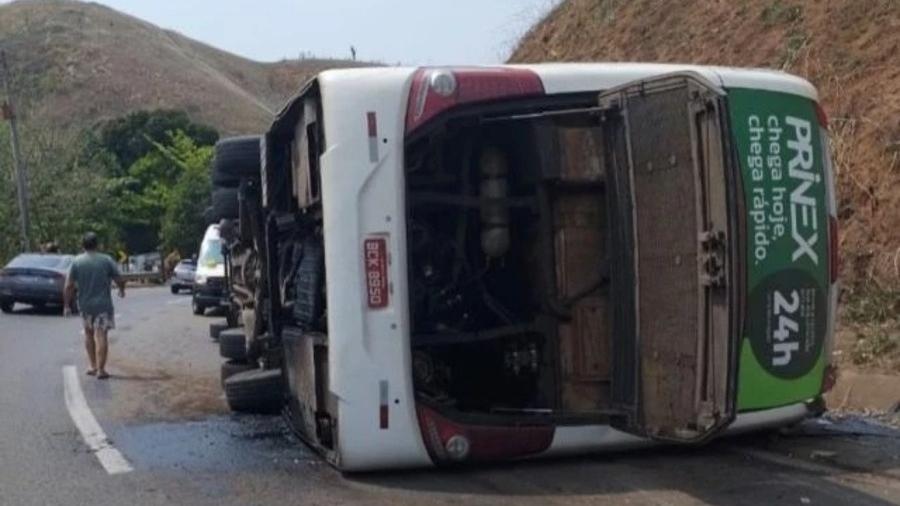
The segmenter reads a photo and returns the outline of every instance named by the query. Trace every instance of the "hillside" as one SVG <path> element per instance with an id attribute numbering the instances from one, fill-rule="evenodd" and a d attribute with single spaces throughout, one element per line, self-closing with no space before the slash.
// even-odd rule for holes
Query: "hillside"
<path id="1" fill-rule="evenodd" d="M 65 0 L 23 0 L 0 6 L 0 47 L 7 52 L 17 94 L 20 98 L 20 110 L 28 119 L 59 124 L 89 125 L 98 120 L 115 117 L 137 109 L 174 108 L 187 110 L 194 120 L 210 124 L 226 134 L 254 132 L 263 128 L 288 97 L 310 76 L 327 68 L 351 66 L 357 63 L 341 60 L 290 60 L 274 63 L 255 62 L 214 48 L 181 35 L 97 4 Z"/>
<path id="2" fill-rule="evenodd" d="M 804 76 L 818 87 L 825 108 L 829 115 L 837 167 L 844 279 L 857 286 L 859 281 L 873 281 L 883 289 L 900 290 L 900 3 L 895 0 L 758 0 L 671 2 L 660 0 L 566 0 L 525 36 L 510 58 L 513 62 L 562 61 L 647 61 L 699 63 L 777 68 Z"/>
<path id="3" fill-rule="evenodd" d="M 868 374 L 881 371 L 896 386 L 900 369 L 900 2 L 893 0 L 700 0 L 693 2 L 670 2 L 663 0 L 564 0 L 524 36 L 510 58 L 514 62 L 565 61 L 658 61 L 777 68 L 806 77 L 819 89 L 822 102 L 829 116 L 838 188 L 843 285 L 845 289 L 835 357 L 844 369 L 864 368 Z M 844 406 L 852 391 L 862 399 L 856 405 L 873 405 L 886 388 L 881 377 L 848 373 L 835 392 Z"/>

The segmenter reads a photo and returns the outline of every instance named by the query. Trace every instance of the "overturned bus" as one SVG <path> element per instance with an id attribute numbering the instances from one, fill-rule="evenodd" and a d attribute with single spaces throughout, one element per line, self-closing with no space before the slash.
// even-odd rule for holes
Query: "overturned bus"
<path id="1" fill-rule="evenodd" d="M 250 369 L 225 378 L 226 391 L 265 396 L 274 389 L 296 432 L 338 468 L 348 471 L 479 462 L 616 449 L 653 443 L 699 444 L 723 433 L 786 425 L 817 412 L 828 378 L 837 291 L 836 220 L 827 124 L 813 87 L 800 78 L 773 71 L 657 64 L 553 64 L 462 68 L 379 68 L 327 71 L 312 79 L 278 116 L 262 140 L 259 178 L 242 187 L 240 222 L 231 233 L 233 258 L 252 258 L 250 266 L 236 265 L 246 286 L 241 299 Z"/>

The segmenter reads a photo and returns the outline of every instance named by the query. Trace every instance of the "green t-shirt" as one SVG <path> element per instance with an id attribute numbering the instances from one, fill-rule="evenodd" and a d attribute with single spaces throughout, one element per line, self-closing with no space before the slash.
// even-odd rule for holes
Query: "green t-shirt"
<path id="1" fill-rule="evenodd" d="M 76 286 L 79 309 L 83 314 L 96 315 L 103 313 L 113 315 L 114 311 L 111 294 L 111 282 L 120 275 L 118 267 L 111 257 L 102 253 L 88 252 L 78 255 L 74 260 L 70 269 L 69 276 Z"/>

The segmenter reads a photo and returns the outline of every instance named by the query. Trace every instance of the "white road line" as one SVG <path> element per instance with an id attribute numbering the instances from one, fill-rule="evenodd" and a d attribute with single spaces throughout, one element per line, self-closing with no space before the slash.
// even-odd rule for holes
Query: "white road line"
<path id="1" fill-rule="evenodd" d="M 65 401 L 69 414 L 86 444 L 97 457 L 100 463 L 109 474 L 121 474 L 133 471 L 132 466 L 118 450 L 114 448 L 88 406 L 80 384 L 75 366 L 69 365 L 62 368 L 63 374 Z"/>

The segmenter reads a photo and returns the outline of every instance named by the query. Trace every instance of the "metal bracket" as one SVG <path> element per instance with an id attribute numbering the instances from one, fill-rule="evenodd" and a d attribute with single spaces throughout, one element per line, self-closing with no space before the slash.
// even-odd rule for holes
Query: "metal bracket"
<path id="1" fill-rule="evenodd" d="M 721 288 L 725 287 L 727 283 L 726 272 L 726 247 L 727 243 L 724 231 L 717 231 L 709 230 L 700 233 L 698 238 L 700 245 L 700 261 L 703 271 L 701 275 L 701 283 L 705 286 L 710 286 L 716 288 Z"/>

